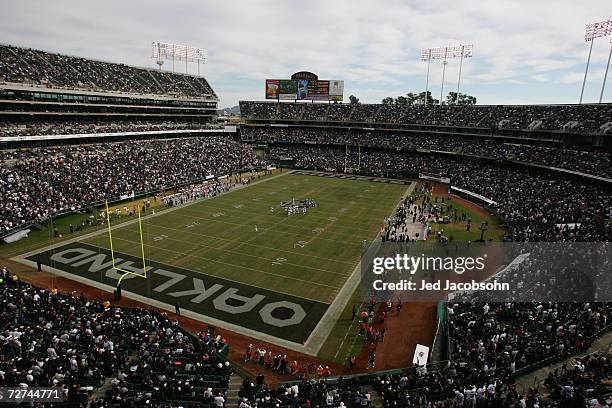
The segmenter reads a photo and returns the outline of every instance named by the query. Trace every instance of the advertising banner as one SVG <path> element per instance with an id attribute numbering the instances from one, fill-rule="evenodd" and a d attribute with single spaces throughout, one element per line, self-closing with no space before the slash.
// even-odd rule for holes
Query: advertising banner
<path id="1" fill-rule="evenodd" d="M 280 81 L 279 80 L 267 79 L 266 82 L 266 99 L 277 99 L 278 97 Z"/>
<path id="2" fill-rule="evenodd" d="M 297 82 L 293 80 L 280 80 L 279 89 L 279 99 L 297 99 Z"/>
<path id="3" fill-rule="evenodd" d="M 308 81 L 308 87 L 307 85 L 308 93 L 308 99 L 315 100 L 325 100 L 325 101 L 329 100 L 329 81 L 323 80 L 319 80 L 315 81 Z"/>
<path id="4" fill-rule="evenodd" d="M 334 96 L 338 96 L 342 98 L 344 90 L 344 81 L 342 80 L 330 80 L 329 83 L 329 95 L 333 97 Z"/>
<path id="5" fill-rule="evenodd" d="M 298 99 L 308 99 L 308 85 L 309 81 L 307 80 L 297 80 L 297 89 Z"/>

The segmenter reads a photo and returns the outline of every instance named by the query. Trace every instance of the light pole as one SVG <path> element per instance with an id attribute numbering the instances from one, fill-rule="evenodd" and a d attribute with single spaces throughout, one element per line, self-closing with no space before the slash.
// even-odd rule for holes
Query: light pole
<path id="1" fill-rule="evenodd" d="M 429 64 L 432 59 L 443 59 L 443 68 L 441 89 L 440 98 L 440 106 L 442 103 L 444 89 L 445 71 L 449 58 L 460 58 L 459 77 L 457 87 L 457 97 L 456 104 L 459 101 L 458 96 L 460 87 L 463 59 L 466 58 L 471 58 L 473 54 L 473 44 L 461 44 L 454 46 L 448 46 L 432 48 L 425 48 L 421 50 L 421 61 L 427 61 L 428 65 L 426 87 L 426 93 L 425 97 L 427 98 L 428 85 L 429 79 Z"/>
<path id="2" fill-rule="evenodd" d="M 205 62 L 205 49 L 188 46 L 167 43 L 159 42 L 152 42 L 152 58 L 155 58 L 160 68 L 160 70 L 164 60 L 172 60 L 173 72 L 175 67 L 175 60 L 184 61 L 185 63 L 185 73 L 188 74 L 188 62 L 196 62 L 198 65 L 198 76 L 200 72 L 200 62 Z"/>
<path id="3" fill-rule="evenodd" d="M 610 40 L 610 49 L 608 58 L 605 72 L 600 95 L 599 102 L 601 105 L 603 97 L 606 81 L 609 68 L 610 62 L 612 55 L 612 40 Z"/>
<path id="4" fill-rule="evenodd" d="M 448 63 L 449 62 L 445 58 L 443 62 L 443 66 L 442 79 L 441 86 L 440 103 L 438 104 L 442 105 L 443 99 L 444 82 L 445 78 L 445 72 L 446 66 Z"/>
<path id="5" fill-rule="evenodd" d="M 585 42 L 590 42 L 588 57 L 580 95 L 579 104 L 582 104 L 584 92 L 590 61 L 594 40 L 597 38 L 604 37 L 612 35 L 612 17 L 606 20 L 589 24 L 587 24 L 585 31 Z M 603 96 L 603 89 L 607 75 L 610 59 L 609 55 L 608 63 L 600 96 L 600 103 Z"/>

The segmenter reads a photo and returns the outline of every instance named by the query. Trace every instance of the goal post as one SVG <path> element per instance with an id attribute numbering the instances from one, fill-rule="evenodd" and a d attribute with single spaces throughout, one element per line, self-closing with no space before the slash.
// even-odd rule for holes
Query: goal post
<path id="1" fill-rule="evenodd" d="M 108 229 L 109 241 L 109 246 L 111 254 L 112 264 L 112 268 L 118 272 L 123 273 L 118 281 L 118 285 L 120 285 L 122 280 L 127 276 L 131 275 L 146 279 L 147 275 L 146 271 L 147 271 L 144 248 L 144 243 L 142 227 L 142 220 L 140 206 L 137 206 L 138 228 L 140 245 L 142 261 L 142 273 L 130 271 L 117 267 L 115 259 L 114 249 L 113 244 L 112 231 L 110 219 L 110 212 L 108 204 L 108 201 L 105 202 L 106 210 L 106 216 Z"/>

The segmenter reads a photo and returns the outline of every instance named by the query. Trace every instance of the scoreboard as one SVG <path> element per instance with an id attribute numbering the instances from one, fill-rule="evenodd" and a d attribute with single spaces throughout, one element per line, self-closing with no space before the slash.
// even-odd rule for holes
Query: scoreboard
<path id="1" fill-rule="evenodd" d="M 311 72 L 301 71 L 292 75 L 291 79 L 266 79 L 265 93 L 266 99 L 289 100 L 307 100 L 330 101 L 343 101 L 343 93 L 344 81 L 340 80 L 319 80 L 317 76 Z"/>

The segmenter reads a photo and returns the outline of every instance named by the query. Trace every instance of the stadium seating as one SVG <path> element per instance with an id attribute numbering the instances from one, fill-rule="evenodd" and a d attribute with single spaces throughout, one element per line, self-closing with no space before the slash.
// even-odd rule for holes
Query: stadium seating
<path id="1" fill-rule="evenodd" d="M 52 215 L 75 210 L 133 193 L 152 192 L 191 182 L 199 181 L 212 174 L 226 174 L 243 169 L 248 169 L 261 165 L 261 161 L 255 158 L 251 149 L 234 141 L 228 137 L 212 136 L 207 138 L 189 138 L 166 140 L 131 141 L 80 146 L 76 145 L 43 149 L 15 151 L 1 155 L 0 159 L 11 159 L 9 164 L 0 164 L 0 229 L 4 233 L 19 226 L 45 220 Z"/>
<path id="2" fill-rule="evenodd" d="M 483 105 L 469 106 L 420 106 L 405 106 L 373 104 L 338 104 L 326 105 L 240 101 L 241 114 L 250 121 L 274 120 L 287 121 L 302 121 L 393 124 L 412 125 L 421 125 L 494 129 L 561 131 L 566 130 L 576 133 L 592 133 L 603 132 L 602 126 L 612 121 L 612 104 L 576 105 L 551 105 L 493 106 Z"/>
<path id="3" fill-rule="evenodd" d="M 207 95 L 215 95 L 205 78 L 148 69 L 131 67 L 126 65 L 109 63 L 88 59 L 11 46 L 0 46 L 0 81 L 39 85 L 48 87 L 131 93 L 138 94 L 163 94 L 179 96 L 201 97 Z"/>
<path id="4" fill-rule="evenodd" d="M 266 128 L 245 126 L 240 129 L 242 137 L 260 141 L 264 140 L 323 145 L 354 146 L 406 150 L 433 150 L 465 155 L 486 157 L 555 167 L 612 179 L 612 161 L 609 153 L 602 151 L 587 151 L 556 144 L 547 146 L 535 145 L 482 137 L 470 137 L 458 135 L 420 134 L 401 132 L 333 129 L 291 128 Z"/>
<path id="5" fill-rule="evenodd" d="M 0 363 L 0 386 L 52 386 L 64 388 L 68 398 L 66 403 L 76 407 L 86 403 L 92 392 L 111 379 L 112 387 L 96 401 L 97 406 L 159 406 L 173 400 L 177 405 L 188 403 L 197 406 L 211 406 L 212 399 L 205 396 L 205 390 L 210 387 L 217 393 L 227 391 L 231 367 L 217 356 L 217 351 L 224 345 L 210 338 L 198 339 L 182 330 L 176 322 L 155 311 L 114 307 L 80 297 L 39 288 L 18 280 L 3 266 L 0 270 L 0 302 L 3 312 L 0 317 L 0 344 L 2 348 Z"/>
<path id="6" fill-rule="evenodd" d="M 196 123 L 166 122 L 127 120 L 120 120 L 109 122 L 101 122 L 80 120 L 82 121 L 54 122 L 0 123 L 0 135 L 7 137 L 16 136 L 66 135 L 76 135 L 102 133 L 148 132 L 153 131 L 194 130 L 205 129 L 206 125 Z"/>

